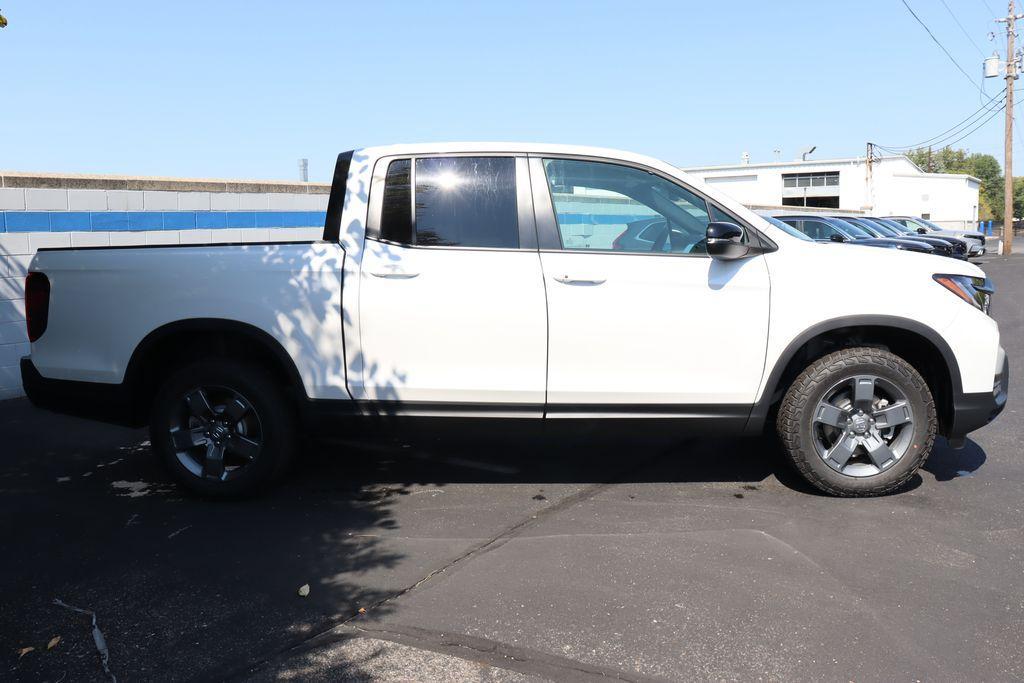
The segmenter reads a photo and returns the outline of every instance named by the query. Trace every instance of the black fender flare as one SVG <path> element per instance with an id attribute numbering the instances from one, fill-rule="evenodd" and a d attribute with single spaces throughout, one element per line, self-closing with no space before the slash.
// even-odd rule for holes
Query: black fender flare
<path id="1" fill-rule="evenodd" d="M 305 387 L 294 361 L 278 340 L 268 333 L 252 324 L 229 319 L 211 318 L 190 318 L 167 323 L 149 332 L 136 346 L 126 368 L 123 383 L 134 391 L 138 387 L 145 369 L 144 360 L 159 343 L 170 336 L 183 333 L 227 333 L 242 336 L 269 352 L 278 362 L 303 398 L 307 398 Z"/>
<path id="2" fill-rule="evenodd" d="M 782 378 L 783 373 L 798 351 L 809 341 L 820 335 L 843 328 L 872 327 L 884 327 L 902 330 L 914 333 L 926 339 L 936 347 L 945 362 L 950 379 L 952 391 L 952 397 L 954 401 L 963 394 L 959 365 L 953 352 L 943 337 L 934 329 L 917 321 L 897 316 L 875 315 L 856 315 L 839 317 L 820 322 L 806 329 L 794 338 L 777 358 L 772 368 L 760 398 L 752 407 L 745 430 L 746 433 L 758 433 L 762 430 Z"/>

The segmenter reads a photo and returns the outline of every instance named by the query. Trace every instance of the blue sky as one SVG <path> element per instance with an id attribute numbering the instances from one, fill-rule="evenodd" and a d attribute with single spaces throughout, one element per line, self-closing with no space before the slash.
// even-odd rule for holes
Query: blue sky
<path id="1" fill-rule="evenodd" d="M 615 147 L 650 154 L 682 166 L 737 162 L 746 150 L 754 162 L 772 160 L 775 147 L 789 160 L 816 143 L 818 159 L 862 154 L 866 140 L 905 146 L 940 133 L 978 109 L 980 96 L 897 0 L 804 0 L 709 2 L 386 2 L 231 2 L 222 0 L 141 2 L 6 0 L 0 6 L 11 25 L 0 31 L 0 169 L 186 176 L 295 179 L 298 157 L 309 157 L 311 180 L 328 180 L 336 153 L 353 147 L 411 141 L 472 140 L 545 141 Z M 980 81 L 980 55 L 938 0 L 906 0 L 972 77 Z M 986 33 L 998 30 L 983 0 L 946 0 L 984 54 L 993 50 Z M 960 145 L 1002 158 L 1001 114 Z M 1000 78 L 983 84 L 991 95 L 1002 89 Z M 1003 0 L 986 0 L 992 9 L 1006 11 Z M 1024 144 L 1015 153 L 1024 164 Z"/>

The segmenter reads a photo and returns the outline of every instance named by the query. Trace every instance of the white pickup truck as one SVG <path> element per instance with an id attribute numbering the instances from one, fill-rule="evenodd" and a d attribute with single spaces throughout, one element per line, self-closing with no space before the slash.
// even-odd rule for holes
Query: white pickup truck
<path id="1" fill-rule="evenodd" d="M 760 434 L 773 425 L 798 471 L 820 490 L 837 495 L 876 495 L 899 489 L 924 462 L 938 433 L 956 445 L 1003 410 L 1009 370 L 995 321 L 988 314 L 992 285 L 975 265 L 923 254 L 815 243 L 784 231 L 668 164 L 644 156 L 595 148 L 494 143 L 390 146 L 343 153 L 337 163 L 321 242 L 42 249 L 31 262 L 25 298 L 32 355 L 22 360 L 25 390 L 36 405 L 138 425 L 149 423 L 154 449 L 178 482 L 201 495 L 230 496 L 251 492 L 284 472 L 302 434 L 347 425 L 346 416 L 398 416 L 608 420 L 673 420 L 681 433 Z"/>

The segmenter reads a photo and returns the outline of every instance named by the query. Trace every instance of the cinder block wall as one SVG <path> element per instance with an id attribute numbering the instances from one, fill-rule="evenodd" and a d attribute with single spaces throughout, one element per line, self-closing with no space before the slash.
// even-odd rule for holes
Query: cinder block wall
<path id="1" fill-rule="evenodd" d="M 113 246 L 307 240 L 321 236 L 330 185 L 307 183 L 45 174 L 0 172 L 0 400 L 22 396 L 19 360 L 30 352 L 24 317 L 24 280 L 30 260 L 37 250 L 44 247 Z"/>

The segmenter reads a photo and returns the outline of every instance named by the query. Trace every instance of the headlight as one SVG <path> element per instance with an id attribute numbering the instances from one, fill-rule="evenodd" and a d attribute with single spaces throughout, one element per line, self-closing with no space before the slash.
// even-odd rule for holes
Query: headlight
<path id="1" fill-rule="evenodd" d="M 963 275 L 955 275 L 935 274 L 932 278 L 938 283 L 957 296 L 985 313 L 989 312 L 992 294 L 996 290 L 990 279 L 974 277 Z"/>

